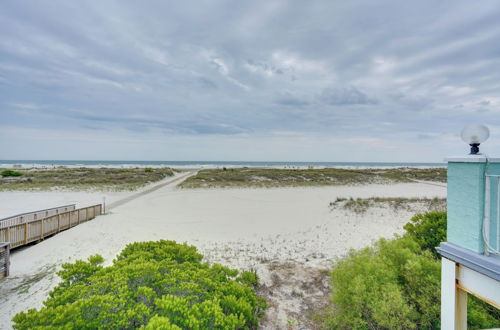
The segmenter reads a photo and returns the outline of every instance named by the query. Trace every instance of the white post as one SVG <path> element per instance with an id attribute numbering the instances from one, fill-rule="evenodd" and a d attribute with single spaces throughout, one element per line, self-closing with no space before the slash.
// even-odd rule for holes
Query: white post
<path id="1" fill-rule="evenodd" d="M 102 209 L 102 214 L 105 214 L 106 208 L 106 198 L 107 197 L 103 196 L 103 199 L 102 206 L 103 204 Z"/>
<path id="2" fill-rule="evenodd" d="M 463 290 L 462 290 L 458 287 L 456 287 L 456 315 L 455 319 L 456 321 L 455 326 L 456 324 L 456 329 L 465 330 L 467 329 L 467 292 Z"/>
<path id="3" fill-rule="evenodd" d="M 441 285 L 441 329 L 460 330 L 467 330 L 467 293 L 456 286 L 456 263 L 445 258 L 442 258 Z"/>

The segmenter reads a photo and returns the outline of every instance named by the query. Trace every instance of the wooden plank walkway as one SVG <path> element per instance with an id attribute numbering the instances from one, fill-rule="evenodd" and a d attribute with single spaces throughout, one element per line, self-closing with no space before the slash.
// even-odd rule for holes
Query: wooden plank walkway
<path id="1" fill-rule="evenodd" d="M 187 179 L 189 177 L 195 175 L 199 171 L 190 171 L 185 174 L 172 178 L 170 178 L 166 181 L 151 187 L 150 188 L 114 202 L 106 206 L 106 212 L 112 209 L 122 205 L 140 197 L 155 191 L 166 186 L 181 180 Z"/>
<path id="2" fill-rule="evenodd" d="M 42 240 L 47 237 L 92 219 L 101 214 L 102 210 L 102 204 L 95 205 L 79 209 L 73 209 L 44 217 L 31 216 L 37 212 L 26 213 L 30 216 L 16 217 L 14 221 L 0 221 L 0 242 L 9 242 L 11 249 L 25 245 L 34 242 Z"/>

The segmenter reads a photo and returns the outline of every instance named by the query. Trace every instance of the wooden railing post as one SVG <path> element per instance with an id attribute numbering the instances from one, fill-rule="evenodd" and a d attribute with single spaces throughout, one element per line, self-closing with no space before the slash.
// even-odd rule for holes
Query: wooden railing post
<path id="1" fill-rule="evenodd" d="M 57 220 L 58 218 L 57 223 L 57 232 L 61 231 L 60 230 L 60 220 L 61 216 L 59 213 Z"/>
<path id="2" fill-rule="evenodd" d="M 7 242 L 5 256 L 5 277 L 8 277 L 10 272 L 9 273 L 10 263 L 10 244 L 11 243 Z"/>
<path id="3" fill-rule="evenodd" d="M 41 221 L 41 228 L 40 239 L 43 239 L 44 235 L 44 218 L 42 218 Z"/>
<path id="4" fill-rule="evenodd" d="M 26 222 L 24 226 L 24 244 L 27 244 L 28 242 L 28 223 Z"/>

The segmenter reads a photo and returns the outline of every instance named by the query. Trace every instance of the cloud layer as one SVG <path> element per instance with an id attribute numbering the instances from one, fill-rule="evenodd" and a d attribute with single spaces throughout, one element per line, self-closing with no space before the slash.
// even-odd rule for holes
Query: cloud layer
<path id="1" fill-rule="evenodd" d="M 0 3 L 0 114 L 0 147 L 4 151 L 1 158 L 173 159 L 364 161 L 439 161 L 451 152 L 463 152 L 464 147 L 457 137 L 462 126 L 470 122 L 483 122 L 492 128 L 490 151 L 500 146 L 500 20 L 500 6 L 497 1 L 426 1 L 415 2 L 374 1 L 338 2 L 326 1 L 304 2 L 274 1 L 235 2 L 229 1 L 174 2 L 94 1 L 87 2 L 39 1 L 32 3 L 13 1 Z"/>

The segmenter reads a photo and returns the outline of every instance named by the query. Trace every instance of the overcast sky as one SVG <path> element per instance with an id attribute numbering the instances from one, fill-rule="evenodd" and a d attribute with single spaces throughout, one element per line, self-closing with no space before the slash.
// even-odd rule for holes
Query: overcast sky
<path id="1" fill-rule="evenodd" d="M 0 2 L 0 159 L 187 160 L 364 161 L 402 161 L 415 162 L 442 161 L 445 156 L 465 154 L 468 148 L 459 138 L 460 131 L 466 123 L 479 122 L 490 126 L 491 136 L 481 150 L 492 155 L 500 156 L 500 1 L 329 1 L 11 1 Z"/>

